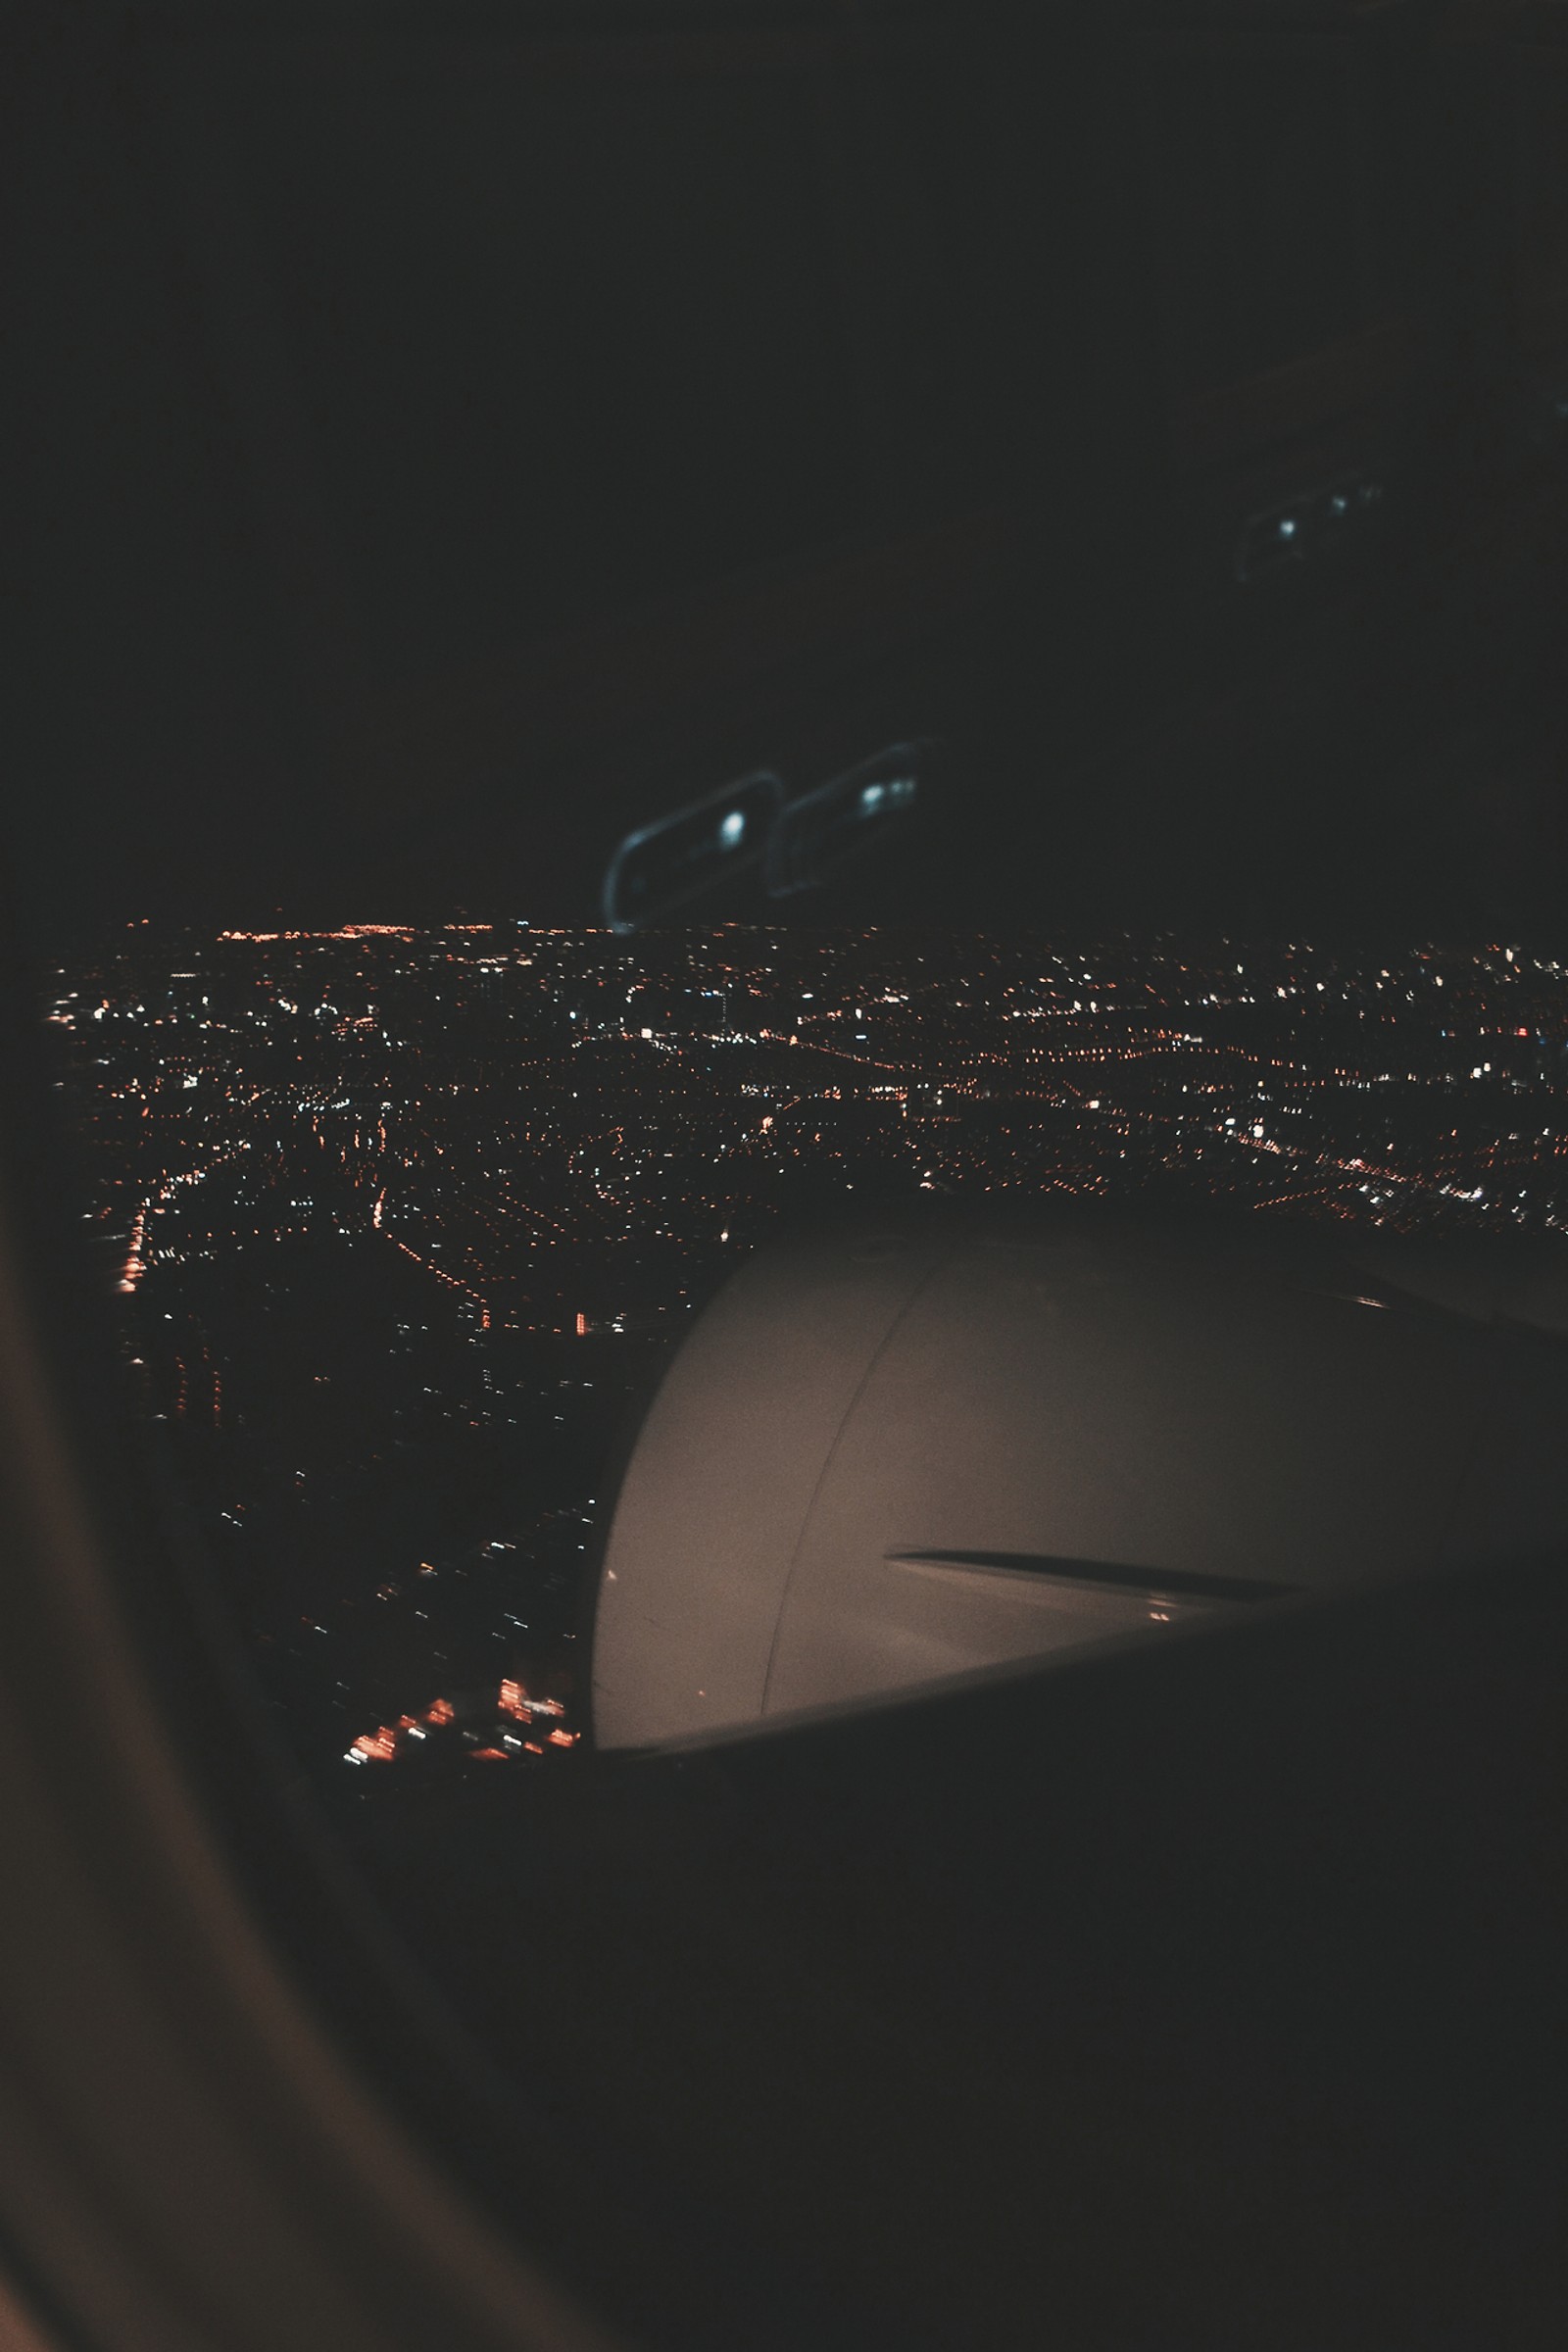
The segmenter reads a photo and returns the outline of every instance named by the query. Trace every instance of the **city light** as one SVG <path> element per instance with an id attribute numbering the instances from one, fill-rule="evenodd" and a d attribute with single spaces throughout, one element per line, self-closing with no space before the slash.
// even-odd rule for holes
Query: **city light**
<path id="1" fill-rule="evenodd" d="M 1568 972 L 1516 945 L 1351 955 L 1307 943 L 1073 942 L 738 926 L 635 934 L 466 921 L 170 936 L 142 923 L 55 983 L 40 1015 L 70 1084 L 93 1183 L 78 1221 L 125 1325 L 127 1381 L 190 1472 L 225 1589 L 237 1592 L 257 1672 L 309 1747 L 361 1794 L 479 1764 L 564 1771 L 578 1741 L 574 1655 L 617 1432 L 696 1308 L 747 1252 L 795 1219 L 957 1202 L 1188 1201 L 1395 1231 L 1564 1233 L 1568 1219 Z M 914 786 L 891 760 L 853 787 L 869 814 Z M 741 810 L 727 800 L 704 815 L 708 843 Z"/>

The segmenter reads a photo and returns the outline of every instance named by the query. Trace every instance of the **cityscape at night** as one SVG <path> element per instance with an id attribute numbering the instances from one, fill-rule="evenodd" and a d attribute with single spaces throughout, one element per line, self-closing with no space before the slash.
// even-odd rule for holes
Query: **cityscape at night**
<path id="1" fill-rule="evenodd" d="M 176 935 L 140 922 L 59 980 L 48 1013 L 81 1148 L 85 1205 L 144 1408 L 180 1470 L 266 1692 L 309 1773 L 338 1791 L 443 1789 L 471 1771 L 553 1766 L 585 1739 L 579 1656 L 617 1465 L 674 1340 L 736 1261 L 790 1218 L 948 1199 L 1160 1200 L 1412 1230 L 1561 1230 L 1568 1221 L 1568 966 L 1514 947 L 1372 953 L 1120 939 L 1076 946 L 989 937 L 733 927 L 643 935 L 467 922 Z"/>

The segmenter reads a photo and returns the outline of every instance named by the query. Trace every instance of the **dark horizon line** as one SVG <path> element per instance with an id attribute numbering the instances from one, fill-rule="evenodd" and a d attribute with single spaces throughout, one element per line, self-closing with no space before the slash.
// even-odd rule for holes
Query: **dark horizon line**
<path id="1" fill-rule="evenodd" d="M 157 936 L 172 933 L 200 934 L 214 943 L 254 941 L 259 944 L 379 934 L 422 934 L 466 927 L 474 931 L 512 930 L 619 939 L 631 950 L 639 941 L 734 932 L 815 938 L 863 937 L 971 939 L 1003 944 L 1042 942 L 1074 948 L 1119 944 L 1146 948 L 1176 941 L 1195 954 L 1211 947 L 1257 954 L 1302 951 L 1348 955 L 1395 954 L 1420 957 L 1462 956 L 1508 952 L 1568 957 L 1568 938 L 1548 942 L 1522 932 L 1512 937 L 1323 931 L 1312 937 L 1298 929 L 1277 933 L 1173 925 L 1002 924 L 996 927 L 929 921 L 808 921 L 730 918 L 651 924 L 632 932 L 617 932 L 602 920 L 480 913 L 456 906 L 441 915 L 358 914 L 330 922 L 309 921 L 273 908 L 267 923 L 163 911 L 141 916 L 85 917 L 59 927 L 70 930 L 72 947 L 117 944 L 124 933 L 145 929 Z"/>

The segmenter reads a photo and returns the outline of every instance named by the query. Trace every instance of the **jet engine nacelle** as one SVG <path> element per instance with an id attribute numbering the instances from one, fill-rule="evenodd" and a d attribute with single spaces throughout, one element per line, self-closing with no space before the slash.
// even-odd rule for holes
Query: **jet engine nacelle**
<path id="1" fill-rule="evenodd" d="M 673 1360 L 634 1447 L 612 1524 L 596 1609 L 592 1703 L 597 1742 L 616 1748 L 755 1729 L 771 1718 L 859 1701 L 1129 1636 L 1165 1640 L 1171 1626 L 1259 1608 L 1360 1580 L 1408 1577 L 1568 1545 L 1568 1249 L 1497 1240 L 1453 1246 L 1369 1235 L 1361 1245 L 1285 1231 L 1176 1229 L 1079 1215 L 1030 1226 L 884 1224 L 779 1245 L 751 1259 L 705 1311 Z"/>

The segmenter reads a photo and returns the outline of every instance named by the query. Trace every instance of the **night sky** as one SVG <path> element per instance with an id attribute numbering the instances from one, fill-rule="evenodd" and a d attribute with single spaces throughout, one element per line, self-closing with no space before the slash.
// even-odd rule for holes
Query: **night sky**
<path id="1" fill-rule="evenodd" d="M 899 736 L 929 731 L 951 749 L 946 803 L 922 847 L 796 910 L 806 917 L 1273 933 L 1550 937 L 1564 836 L 1562 461 L 1530 440 L 1554 358 L 1514 356 L 1496 287 L 1510 283 L 1512 127 L 1486 74 L 1400 38 L 1319 65 L 1160 63 L 1135 10 L 638 8 L 446 12 L 161 8 L 99 16 L 60 5 L 30 10 L 12 81 L 11 180 L 22 199 L 13 346 L 27 353 L 18 476 L 21 893 L 39 934 L 154 914 L 207 923 L 493 915 L 594 920 L 600 876 L 621 831 L 764 763 L 802 791 Z M 1388 485 L 1396 522 L 1374 556 L 1248 603 L 1227 568 L 1247 509 L 1348 468 Z M 1352 425 L 1329 412 L 1263 452 L 1231 424 L 1236 385 L 1398 333 L 1402 358 Z M 1545 236 L 1563 205 L 1550 121 L 1534 145 Z M 1195 472 L 1170 452 L 1199 429 L 1214 444 Z M 1350 86 L 1366 94 L 1359 144 L 1345 147 Z"/>

